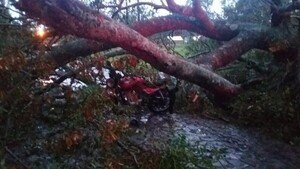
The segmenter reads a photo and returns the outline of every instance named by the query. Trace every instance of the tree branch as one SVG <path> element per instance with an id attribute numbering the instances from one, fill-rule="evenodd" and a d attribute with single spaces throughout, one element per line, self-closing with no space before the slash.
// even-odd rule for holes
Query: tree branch
<path id="1" fill-rule="evenodd" d="M 262 44 L 258 43 L 263 41 L 264 36 L 261 35 L 264 33 L 260 33 L 255 31 L 245 31 L 243 32 L 242 32 L 237 36 L 217 49 L 211 53 L 205 54 L 207 55 L 200 56 L 190 59 L 193 63 L 201 65 L 205 65 L 206 69 L 214 70 L 222 67 L 226 65 L 239 58 L 243 54 L 254 48 L 258 48 Z"/>
<path id="2" fill-rule="evenodd" d="M 140 3 L 135 3 L 124 7 L 120 7 L 118 10 L 113 13 L 112 18 L 113 18 L 121 11 L 126 9 L 131 8 L 138 6 L 145 5 L 151 6 L 155 9 L 162 9 L 169 10 L 167 6 L 162 5 L 158 5 L 150 2 L 138 2 Z"/>
<path id="3" fill-rule="evenodd" d="M 199 19 L 199 20 L 203 22 L 205 28 L 212 31 L 213 32 L 217 33 L 217 31 L 214 24 L 210 19 L 207 14 L 203 9 L 201 5 L 201 4 L 200 0 L 194 0 L 193 6 L 194 8 L 194 16 Z"/>
<path id="4" fill-rule="evenodd" d="M 203 9 L 201 5 L 201 1 L 199 0 L 194 0 L 193 3 L 193 8 L 186 6 L 182 6 L 178 5 L 173 1 L 175 0 L 167 0 L 167 3 L 170 9 L 170 11 L 181 14 L 187 16 L 192 16 L 199 20 L 203 25 L 205 29 L 210 31 L 214 33 L 214 34 L 218 34 L 219 32 L 216 28 L 213 22 L 208 16 L 207 14 Z"/>

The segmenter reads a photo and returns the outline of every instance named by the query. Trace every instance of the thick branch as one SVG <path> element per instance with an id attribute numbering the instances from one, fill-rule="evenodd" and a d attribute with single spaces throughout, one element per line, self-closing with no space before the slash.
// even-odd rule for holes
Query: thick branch
<path id="1" fill-rule="evenodd" d="M 250 50 L 253 49 L 259 49 L 267 51 L 273 53 L 283 50 L 287 50 L 292 47 L 292 44 L 297 44 L 296 34 L 290 32 L 290 30 L 281 27 L 277 28 L 252 25 L 244 24 L 246 25 L 240 25 L 241 29 L 243 29 L 238 36 L 227 42 L 223 45 L 211 53 L 194 57 L 189 59 L 191 61 L 196 64 L 203 65 L 208 69 L 213 70 L 223 67 L 239 58 Z"/>
<path id="2" fill-rule="evenodd" d="M 144 21 L 138 22 L 132 26 L 133 29 L 145 36 L 149 36 L 154 34 L 157 33 L 172 30 L 180 30 L 178 29 L 188 30 L 212 39 L 221 40 L 225 41 L 229 40 L 238 34 L 239 30 L 237 25 L 235 24 L 229 24 L 223 21 L 215 21 L 214 25 L 217 30 L 218 33 L 215 32 L 209 29 L 205 29 L 203 22 L 194 19 L 190 17 L 186 17 L 181 15 L 171 15 L 173 16 L 169 16 L 154 18 Z"/>
<path id="3" fill-rule="evenodd" d="M 193 8 L 186 6 L 182 6 L 178 5 L 173 1 L 175 0 L 167 0 L 167 3 L 170 9 L 170 11 L 181 14 L 187 16 L 192 16 L 196 18 L 201 22 L 203 23 L 205 29 L 215 33 L 216 34 L 218 34 L 218 30 L 215 26 L 213 21 L 209 18 L 206 12 L 206 11 L 203 10 L 200 0 L 194 0 L 193 3 Z"/>
<path id="4" fill-rule="evenodd" d="M 206 54 L 207 55 L 200 56 L 193 58 L 190 59 L 193 63 L 205 65 L 208 69 L 214 70 L 222 67 L 226 65 L 239 58 L 243 54 L 254 48 L 256 48 L 260 47 L 260 43 L 258 42 L 263 42 L 263 37 L 261 32 L 254 31 L 244 31 L 239 34 L 239 35 L 215 50 L 214 52 Z"/>
<path id="5" fill-rule="evenodd" d="M 174 0 L 166 0 L 168 6 L 170 10 L 171 11 L 175 13 L 179 13 L 186 16 L 193 16 L 193 9 L 187 6 L 181 6 L 177 4 L 176 3 Z"/>
<path id="6" fill-rule="evenodd" d="M 210 18 L 208 16 L 206 12 L 207 11 L 204 11 L 201 5 L 201 4 L 200 0 L 194 0 L 194 4 L 193 2 L 194 8 L 194 16 L 204 23 L 204 24 L 207 29 L 212 31 L 213 32 L 217 33 L 217 29 L 216 29 L 214 24 Z"/>
<path id="7" fill-rule="evenodd" d="M 99 51 L 106 50 L 107 50 L 113 47 L 114 46 L 104 43 L 102 43 L 95 41 L 84 39 L 77 39 L 79 40 L 72 41 L 60 46 L 55 46 L 50 49 L 52 50 L 46 53 L 46 54 L 42 56 L 37 59 L 38 62 L 44 62 L 48 63 L 54 67 L 55 68 L 60 67 L 68 63 L 77 59 L 78 57 L 83 56 L 88 56 Z"/>

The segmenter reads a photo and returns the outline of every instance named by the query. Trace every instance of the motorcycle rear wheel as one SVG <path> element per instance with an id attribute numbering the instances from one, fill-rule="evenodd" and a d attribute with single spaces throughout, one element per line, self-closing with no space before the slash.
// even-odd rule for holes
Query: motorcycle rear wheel
<path id="1" fill-rule="evenodd" d="M 156 92 L 152 95 L 150 97 L 148 105 L 149 110 L 155 112 L 155 113 L 159 113 L 167 111 L 170 107 L 170 95 L 168 90 L 164 89 L 165 90 L 160 90 Z"/>

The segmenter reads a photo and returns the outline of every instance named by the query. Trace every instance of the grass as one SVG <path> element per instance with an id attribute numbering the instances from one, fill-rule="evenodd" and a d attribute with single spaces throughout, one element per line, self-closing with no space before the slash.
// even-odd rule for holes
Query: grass
<path id="1" fill-rule="evenodd" d="M 209 149 L 202 145 L 192 145 L 187 141 L 186 137 L 182 135 L 183 136 L 179 136 L 172 141 L 170 145 L 167 149 L 162 156 L 162 157 L 159 164 L 158 169 L 189 169 L 204 168 L 211 169 L 209 168 L 214 168 L 213 164 L 219 160 L 224 152 L 224 150 L 214 148 L 213 150 L 209 150 Z"/>

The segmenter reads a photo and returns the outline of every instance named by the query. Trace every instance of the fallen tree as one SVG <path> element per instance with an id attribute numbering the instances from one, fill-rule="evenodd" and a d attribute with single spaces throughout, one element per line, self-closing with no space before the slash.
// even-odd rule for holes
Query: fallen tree
<path id="1" fill-rule="evenodd" d="M 104 14 L 88 7 L 76 0 L 20 0 L 14 5 L 19 9 L 26 12 L 26 15 L 40 22 L 52 27 L 62 34 L 69 34 L 86 39 L 80 39 L 66 44 L 62 46 L 54 47 L 48 52 L 42 56 L 42 60 L 52 63 L 56 67 L 61 66 L 75 59 L 80 56 L 87 56 L 94 53 L 116 47 L 120 47 L 128 52 L 149 63 L 155 68 L 166 73 L 196 84 L 210 91 L 219 97 L 227 98 L 237 95 L 242 89 L 241 85 L 232 83 L 212 71 L 224 66 L 236 60 L 242 55 L 252 49 L 261 49 L 270 52 L 275 52 L 285 50 L 291 46 L 281 45 L 286 43 L 295 44 L 297 35 L 287 29 L 283 26 L 291 15 L 291 12 L 300 8 L 299 2 L 294 2 L 285 7 L 280 6 L 270 1 L 273 12 L 271 25 L 263 25 L 252 23 L 238 23 L 232 24 L 226 21 L 221 21 L 211 20 L 205 10 L 202 8 L 200 0 L 194 0 L 192 6 L 179 6 L 172 0 L 167 0 L 167 5 L 155 6 L 158 8 L 163 8 L 177 14 L 170 16 L 160 17 L 138 22 L 130 26 L 125 25 L 112 19 Z M 210 53 L 204 55 L 200 55 L 187 60 L 172 54 L 146 38 L 151 35 L 162 32 L 177 29 L 184 29 L 212 39 L 226 41 L 222 46 Z M 122 0 L 118 6 L 121 10 L 123 3 Z"/>

